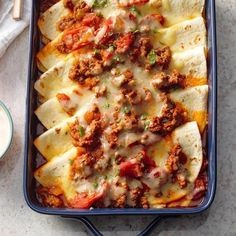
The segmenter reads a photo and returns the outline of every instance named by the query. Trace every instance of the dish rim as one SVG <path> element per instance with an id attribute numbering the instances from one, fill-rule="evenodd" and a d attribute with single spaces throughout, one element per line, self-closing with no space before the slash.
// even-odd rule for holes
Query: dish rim
<path id="1" fill-rule="evenodd" d="M 25 151 L 24 166 L 23 187 L 25 200 L 30 208 L 38 213 L 50 215 L 71 216 L 82 216 L 105 215 L 172 215 L 193 214 L 200 213 L 208 209 L 213 202 L 216 190 L 217 174 L 217 152 L 216 154 L 217 148 L 217 106 L 217 68 L 216 27 L 215 4 L 215 0 L 205 0 L 206 17 L 205 18 L 208 25 L 210 22 L 210 29 L 207 30 L 208 34 L 208 42 L 211 35 L 210 48 L 208 44 L 208 51 L 211 52 L 211 58 L 208 58 L 208 78 L 211 83 L 209 86 L 212 90 L 208 93 L 211 100 L 208 105 L 212 107 L 211 111 L 208 108 L 208 115 L 212 111 L 211 118 L 211 129 L 208 128 L 208 161 L 210 157 L 212 159 L 209 161 L 208 174 L 209 180 L 207 192 L 203 202 L 196 207 L 188 208 L 167 208 L 153 209 L 129 208 L 119 209 L 113 208 L 89 209 L 85 210 L 75 209 L 51 208 L 39 206 L 32 202 L 29 195 L 29 191 L 27 187 L 28 163 L 29 133 L 29 120 L 30 122 L 29 112 L 31 99 L 30 98 L 31 85 L 30 84 L 32 72 L 32 66 L 31 62 L 35 63 L 32 47 L 34 43 L 34 35 L 36 27 L 34 9 L 35 5 L 35 1 L 32 2 L 32 9 L 30 31 L 30 43 L 28 77 L 27 83 L 26 110 L 25 139 Z"/>

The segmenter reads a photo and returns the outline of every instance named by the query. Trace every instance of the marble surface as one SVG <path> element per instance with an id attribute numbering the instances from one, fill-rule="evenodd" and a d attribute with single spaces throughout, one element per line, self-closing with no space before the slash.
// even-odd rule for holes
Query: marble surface
<path id="1" fill-rule="evenodd" d="M 217 11 L 218 57 L 219 106 L 218 113 L 218 185 L 216 197 L 214 202 L 210 209 L 206 212 L 197 216 L 191 216 L 166 219 L 155 229 L 152 235 L 170 236 L 174 235 L 189 236 L 207 235 L 226 236 L 236 236 L 236 140 L 235 136 L 236 130 L 236 58 L 236 7 L 235 0 L 216 0 L 217 6 Z M 88 233 L 82 224 L 76 221 L 64 220 L 59 217 L 41 215 L 34 212 L 27 206 L 23 198 L 22 185 L 23 154 L 25 99 L 28 46 L 28 30 L 25 30 L 21 36 L 17 38 L 0 61 L 0 100 L 4 101 L 12 113 L 15 128 L 13 144 L 4 161 L 0 161 L 0 236 L 17 235 L 33 236 L 43 234 L 49 236 L 61 236 L 88 235 Z M 136 235 L 153 217 L 149 216 L 141 217 L 132 216 L 128 217 L 92 217 L 91 219 L 105 235 Z"/>

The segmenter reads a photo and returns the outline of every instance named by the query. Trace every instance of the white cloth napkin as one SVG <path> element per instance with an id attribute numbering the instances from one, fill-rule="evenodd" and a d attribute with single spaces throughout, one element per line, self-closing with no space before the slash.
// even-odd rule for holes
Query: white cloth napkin
<path id="1" fill-rule="evenodd" d="M 13 20 L 12 17 L 13 0 L 0 0 L 0 58 L 4 54 L 7 48 L 20 33 L 29 25 L 31 2 L 30 0 L 23 0 L 23 5 L 24 5 L 22 13 L 22 20 L 18 21 Z"/>

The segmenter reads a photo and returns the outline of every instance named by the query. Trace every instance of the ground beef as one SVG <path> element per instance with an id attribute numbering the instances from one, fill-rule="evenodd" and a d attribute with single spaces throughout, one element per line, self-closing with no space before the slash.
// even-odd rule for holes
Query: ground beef
<path id="1" fill-rule="evenodd" d="M 150 64 L 149 54 L 147 57 L 146 62 L 145 69 L 149 71 L 150 70 L 154 67 L 157 66 L 161 68 L 161 70 L 165 70 L 169 67 L 171 59 L 171 51 L 169 47 L 167 46 L 163 46 L 165 47 L 158 48 L 153 51 L 154 55 L 156 54 L 156 59 L 154 64 L 153 62 Z"/>
<path id="2" fill-rule="evenodd" d="M 136 189 L 129 190 L 130 195 L 130 199 L 134 205 L 132 206 L 135 207 L 139 207 L 140 205 L 141 198 L 143 194 L 143 190 L 139 188 L 134 188 Z"/>
<path id="3" fill-rule="evenodd" d="M 37 192 L 39 198 L 43 205 L 44 206 L 46 207 L 59 208 L 64 206 L 64 204 L 62 200 L 59 195 L 57 196 L 51 193 L 49 189 L 44 187 L 39 187 L 36 192 Z"/>
<path id="4" fill-rule="evenodd" d="M 187 186 L 186 171 L 184 167 L 182 166 L 187 163 L 187 158 L 185 154 L 183 153 L 182 148 L 179 144 L 177 144 L 173 146 L 170 151 L 169 154 L 166 165 L 167 168 L 169 173 L 172 175 L 172 178 L 174 181 L 177 180 L 181 188 L 183 188 Z"/>
<path id="5" fill-rule="evenodd" d="M 77 61 L 72 67 L 69 72 L 69 79 L 70 79 L 77 82 L 81 85 L 90 86 L 88 87 L 93 87 L 100 81 L 96 79 L 95 76 L 98 75 L 103 72 L 103 70 L 102 61 L 99 60 L 93 57 L 91 58 L 89 58 Z"/>
<path id="6" fill-rule="evenodd" d="M 169 47 L 167 46 L 164 47 L 156 49 L 157 59 L 157 65 L 158 65 L 163 69 L 168 69 L 171 59 L 171 51 Z"/>
<path id="7" fill-rule="evenodd" d="M 81 127 L 79 124 L 78 120 L 77 120 L 71 125 L 70 126 L 70 134 L 73 140 L 73 145 L 77 147 L 83 147 L 90 150 L 94 149 L 100 145 L 100 137 L 103 131 L 102 122 L 100 121 L 93 120 L 87 129 L 85 133 L 81 135 L 81 130 L 80 132 Z"/>
<path id="8" fill-rule="evenodd" d="M 164 92 L 166 92 L 172 89 L 177 88 L 184 88 L 184 82 L 186 78 L 186 76 L 181 74 L 176 70 L 175 70 L 169 75 L 164 72 L 158 73 L 155 77 L 152 83 L 153 86 L 158 89 Z"/>
<path id="9" fill-rule="evenodd" d="M 87 111 L 84 115 L 84 117 L 85 121 L 89 124 L 91 124 L 92 121 L 95 120 L 97 121 L 101 119 L 101 114 L 98 107 L 95 105 L 94 105 L 91 110 Z"/>
<path id="10" fill-rule="evenodd" d="M 72 179 L 76 179 L 78 176 L 86 178 L 92 174 L 92 173 L 91 169 L 94 164 L 95 160 L 95 159 L 90 153 L 87 153 L 80 155 L 74 159 L 71 168 L 71 177 Z"/>
<path id="11" fill-rule="evenodd" d="M 148 53 L 149 53 L 152 48 L 151 39 L 148 37 L 141 37 L 138 42 L 138 47 L 140 52 L 140 56 L 145 57 L 146 57 Z"/>
<path id="12" fill-rule="evenodd" d="M 167 98 L 164 99 L 166 103 L 162 111 L 162 114 L 153 118 L 152 119 L 148 127 L 150 131 L 161 135 L 164 136 L 171 132 L 176 128 L 186 122 L 187 118 L 187 114 L 182 108 L 178 106 Z"/>
<path id="13" fill-rule="evenodd" d="M 137 92 L 138 91 L 132 90 L 128 92 L 125 94 L 125 96 L 130 104 L 132 105 L 136 105 L 142 102 L 142 95 Z"/>
<path id="14" fill-rule="evenodd" d="M 78 20 L 72 16 L 70 17 L 64 17 L 58 21 L 57 25 L 57 29 L 62 32 L 67 29 L 69 29 L 73 27 L 77 22 L 78 24 Z"/>
<path id="15" fill-rule="evenodd" d="M 175 144 L 171 149 L 169 153 L 169 156 L 167 162 L 167 168 L 170 173 L 176 173 L 180 168 L 180 166 L 185 164 L 187 160 L 187 158 L 183 152 L 182 153 L 182 148 L 179 144 Z"/>
<path id="16" fill-rule="evenodd" d="M 126 205 L 126 197 L 127 199 L 126 194 L 122 194 L 116 201 L 114 201 L 112 205 L 117 208 L 124 208 Z"/>
<path id="17" fill-rule="evenodd" d="M 111 148 L 115 148 L 117 146 L 118 142 L 118 137 L 119 133 L 122 129 L 122 127 L 119 123 L 115 123 L 110 125 L 111 129 L 111 131 L 105 132 L 105 137 L 110 145 Z"/>
<path id="18" fill-rule="evenodd" d="M 129 55 L 132 62 L 138 62 L 140 64 L 144 63 L 146 59 L 146 57 L 152 48 L 151 40 L 150 38 L 145 36 L 146 37 L 140 37 L 130 51 Z"/>
<path id="19" fill-rule="evenodd" d="M 149 207 L 149 205 L 148 200 L 146 196 L 142 196 L 140 200 L 140 206 L 145 209 L 148 209 Z"/>

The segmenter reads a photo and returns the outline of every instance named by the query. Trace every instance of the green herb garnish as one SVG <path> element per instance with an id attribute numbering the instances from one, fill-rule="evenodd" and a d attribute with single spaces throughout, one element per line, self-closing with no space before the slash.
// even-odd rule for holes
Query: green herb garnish
<path id="1" fill-rule="evenodd" d="M 73 159 L 69 159 L 69 164 L 72 165 L 74 161 Z"/>
<path id="2" fill-rule="evenodd" d="M 100 50 L 99 49 L 95 49 L 94 54 L 96 55 L 100 55 Z"/>
<path id="3" fill-rule="evenodd" d="M 108 2 L 108 0 L 95 0 L 92 6 L 94 8 L 102 8 L 106 6 Z"/>
<path id="4" fill-rule="evenodd" d="M 131 108 L 128 106 L 124 106 L 122 109 L 123 113 L 127 114 L 130 113 Z"/>
<path id="5" fill-rule="evenodd" d="M 148 60 L 151 65 L 154 65 L 156 63 L 157 57 L 157 56 L 154 49 L 153 49 L 149 52 L 148 56 Z"/>
<path id="6" fill-rule="evenodd" d="M 155 34 L 158 33 L 158 29 L 156 28 L 155 28 L 151 31 Z"/>
<path id="7" fill-rule="evenodd" d="M 109 102 L 108 104 L 107 102 L 106 105 L 105 103 L 103 107 L 108 109 L 110 106 Z"/>
<path id="8" fill-rule="evenodd" d="M 85 135 L 85 132 L 83 127 L 81 126 L 80 125 L 78 129 L 79 133 L 79 136 L 82 137 Z"/>
<path id="9" fill-rule="evenodd" d="M 141 16 L 141 14 L 139 10 L 138 10 L 136 6 L 133 6 L 129 8 L 129 11 L 138 16 Z"/>
<path id="10" fill-rule="evenodd" d="M 133 27 L 130 31 L 135 34 L 135 33 L 139 33 L 140 32 L 138 28 L 136 26 L 134 29 Z"/>
<path id="11" fill-rule="evenodd" d="M 145 120 L 147 118 L 148 114 L 147 113 L 143 113 L 140 118 L 142 119 L 140 120 Z"/>
<path id="12" fill-rule="evenodd" d="M 120 62 L 121 60 L 120 56 L 116 55 L 115 55 L 112 60 L 114 61 L 112 62 Z"/>
<path id="13" fill-rule="evenodd" d="M 151 122 L 151 120 L 146 120 L 144 124 L 144 130 L 147 130 Z"/>
<path id="14" fill-rule="evenodd" d="M 115 46 L 114 45 L 110 45 L 108 49 L 109 52 L 113 52 L 115 50 Z"/>
<path id="15" fill-rule="evenodd" d="M 94 182 L 96 183 L 93 183 L 93 187 L 96 189 L 98 187 L 98 183 Z"/>

